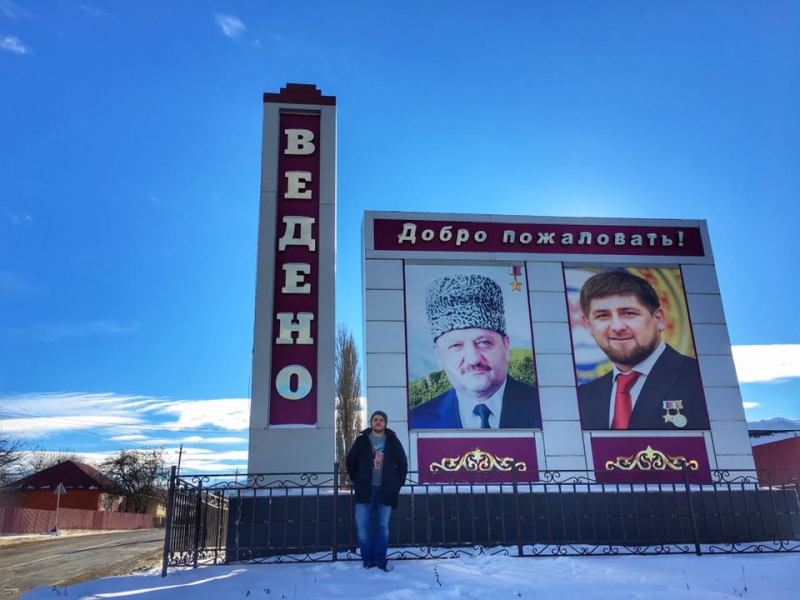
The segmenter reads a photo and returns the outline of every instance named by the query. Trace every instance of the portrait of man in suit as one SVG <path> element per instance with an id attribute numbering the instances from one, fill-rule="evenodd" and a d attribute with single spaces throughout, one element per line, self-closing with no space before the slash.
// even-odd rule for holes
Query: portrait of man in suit
<path id="1" fill-rule="evenodd" d="M 672 430 L 709 429 L 709 422 L 697 359 L 680 353 L 661 338 L 667 327 L 667 318 L 658 293 L 647 280 L 625 270 L 609 270 L 594 274 L 585 281 L 580 292 L 580 306 L 582 321 L 599 347 L 613 365 L 610 372 L 578 387 L 579 408 L 582 428 L 586 430 Z"/>
<path id="2" fill-rule="evenodd" d="M 427 288 L 424 296 L 430 347 L 437 363 L 446 376 L 451 388 L 411 408 L 409 422 L 410 429 L 458 429 L 541 428 L 541 420 L 537 387 L 509 375 L 511 341 L 509 337 L 503 295 L 500 285 L 491 278 L 477 273 L 467 274 L 460 273 L 436 278 Z M 513 267 L 508 270 L 513 277 L 516 291 L 521 291 L 517 278 L 522 273 Z"/>

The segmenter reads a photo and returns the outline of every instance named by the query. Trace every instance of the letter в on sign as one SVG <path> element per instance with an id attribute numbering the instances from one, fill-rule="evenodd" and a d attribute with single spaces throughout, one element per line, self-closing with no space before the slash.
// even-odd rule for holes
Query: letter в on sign
<path id="1" fill-rule="evenodd" d="M 314 153 L 316 148 L 313 142 L 315 136 L 312 131 L 305 129 L 294 129 L 290 128 L 285 130 L 286 140 L 286 146 L 284 150 L 284 154 L 289 155 L 309 155 Z"/>

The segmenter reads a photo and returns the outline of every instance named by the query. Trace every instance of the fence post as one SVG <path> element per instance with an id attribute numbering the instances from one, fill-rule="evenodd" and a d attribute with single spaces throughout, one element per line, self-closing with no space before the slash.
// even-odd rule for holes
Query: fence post
<path id="1" fill-rule="evenodd" d="M 519 495 L 518 491 L 517 472 L 517 467 L 516 463 L 512 463 L 512 485 L 515 509 L 516 531 L 518 556 L 520 557 L 524 555 L 522 543 L 521 520 Z"/>
<path id="2" fill-rule="evenodd" d="M 162 564 L 162 577 L 166 577 L 168 560 L 171 542 L 172 523 L 174 515 L 174 510 L 177 470 L 176 466 L 172 465 L 171 469 L 166 517 L 164 546 Z"/>
<path id="3" fill-rule="evenodd" d="M 227 500 L 224 492 L 218 491 L 216 495 L 212 496 L 215 498 L 215 515 L 216 523 L 214 560 L 214 564 L 216 565 L 221 551 L 222 543 L 222 535 L 225 524 L 226 515 L 225 510 L 225 504 Z M 227 539 L 226 541 L 226 556 L 227 554 Z"/>
<path id="4" fill-rule="evenodd" d="M 200 479 L 197 491 L 197 498 L 195 510 L 195 524 L 193 550 L 193 568 L 197 568 L 198 564 L 200 539 L 200 533 L 202 518 L 202 504 L 203 484 L 202 479 Z"/>
<path id="5" fill-rule="evenodd" d="M 695 550 L 696 555 L 699 556 L 702 554 L 699 541 L 699 537 L 695 513 L 693 505 L 688 474 L 687 463 L 685 460 L 682 465 L 683 478 L 686 490 L 687 498 L 691 521 Z"/>
<path id="6" fill-rule="evenodd" d="M 800 537 L 799 532 L 795 530 L 795 525 L 796 519 L 792 519 L 792 511 L 788 507 L 789 503 L 789 499 L 784 496 L 784 501 L 787 506 L 787 515 L 789 518 L 790 530 L 796 539 Z M 792 480 L 794 487 L 796 496 L 795 497 L 796 505 L 800 508 L 800 477 L 794 477 Z"/>
<path id="7" fill-rule="evenodd" d="M 338 462 L 334 462 L 333 487 L 333 504 L 332 517 L 333 521 L 332 542 L 332 561 L 337 561 L 338 548 L 338 499 L 339 477 L 339 467 Z"/>

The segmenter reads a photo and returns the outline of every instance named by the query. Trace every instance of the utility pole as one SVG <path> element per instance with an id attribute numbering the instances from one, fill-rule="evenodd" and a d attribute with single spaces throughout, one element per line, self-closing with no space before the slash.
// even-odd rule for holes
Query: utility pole
<path id="1" fill-rule="evenodd" d="M 57 497 L 57 501 L 55 515 L 55 525 L 53 531 L 54 535 L 59 535 L 58 526 L 58 518 L 60 503 L 60 496 L 66 493 L 63 483 L 59 483 L 54 493 Z"/>

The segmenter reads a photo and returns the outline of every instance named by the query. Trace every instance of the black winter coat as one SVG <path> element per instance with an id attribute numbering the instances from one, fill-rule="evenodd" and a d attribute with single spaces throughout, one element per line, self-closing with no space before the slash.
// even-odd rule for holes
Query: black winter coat
<path id="1" fill-rule="evenodd" d="M 408 468 L 407 457 L 400 441 L 393 430 L 385 428 L 386 439 L 381 484 L 380 503 L 397 509 L 399 491 L 405 483 Z M 346 466 L 348 474 L 355 488 L 355 503 L 366 503 L 370 501 L 372 486 L 372 469 L 373 465 L 372 446 L 369 436 L 372 429 L 366 428 L 356 439 L 346 458 Z"/>

